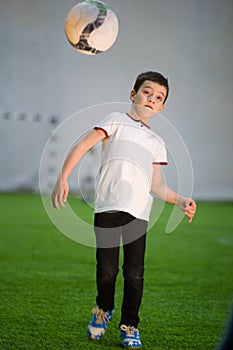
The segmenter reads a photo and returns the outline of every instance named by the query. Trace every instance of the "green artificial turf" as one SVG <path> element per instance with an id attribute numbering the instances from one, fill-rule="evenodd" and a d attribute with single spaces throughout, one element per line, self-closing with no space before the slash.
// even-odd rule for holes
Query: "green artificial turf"
<path id="1" fill-rule="evenodd" d="M 25 194 L 0 194 L 0 259 L 1 263 L 0 300 L 0 349 L 73 350 L 104 349 L 108 350 L 120 348 L 118 324 L 120 315 L 123 279 L 120 272 L 117 282 L 115 314 L 101 343 L 88 342 L 86 335 L 86 328 L 91 316 L 91 310 L 95 305 L 95 249 L 78 244 L 66 237 L 53 226 L 44 209 L 39 195 Z M 196 217 L 192 224 L 188 224 L 186 218 L 171 235 L 165 233 L 166 222 L 172 209 L 172 205 L 166 205 L 160 218 L 153 228 L 149 231 L 146 256 L 145 285 L 140 315 L 141 319 L 139 327 L 144 349 L 171 350 L 211 350 L 215 349 L 221 337 L 226 319 L 231 308 L 233 285 L 233 205 L 229 203 L 199 203 Z M 92 220 L 92 212 L 81 200 L 71 197 L 70 202 L 77 207 L 81 216 L 88 216 L 88 220 Z"/>

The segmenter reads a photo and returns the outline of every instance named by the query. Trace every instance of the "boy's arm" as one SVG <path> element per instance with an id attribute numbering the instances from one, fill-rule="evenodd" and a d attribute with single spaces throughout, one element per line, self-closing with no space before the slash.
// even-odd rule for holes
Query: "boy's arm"
<path id="1" fill-rule="evenodd" d="M 188 222 L 191 223 L 196 211 L 196 204 L 194 200 L 190 198 L 186 198 L 178 194 L 166 185 L 163 181 L 161 171 L 161 165 L 157 164 L 153 164 L 153 169 L 152 185 L 151 189 L 152 193 L 153 193 L 162 199 L 170 203 L 178 205 L 182 211 L 184 211 L 186 216 L 188 217 Z"/>
<path id="2" fill-rule="evenodd" d="M 92 130 L 79 141 L 73 148 L 66 158 L 61 171 L 58 177 L 56 184 L 52 193 L 52 200 L 54 208 L 59 209 L 59 205 L 65 207 L 64 201 L 66 202 L 68 195 L 69 189 L 67 180 L 69 175 L 85 153 L 95 145 L 106 137 L 102 130 Z"/>

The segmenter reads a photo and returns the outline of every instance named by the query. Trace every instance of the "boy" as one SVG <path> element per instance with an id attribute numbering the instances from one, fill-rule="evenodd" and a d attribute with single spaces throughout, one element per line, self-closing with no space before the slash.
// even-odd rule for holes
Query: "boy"
<path id="1" fill-rule="evenodd" d="M 180 196 L 166 185 L 162 180 L 161 165 L 167 163 L 166 149 L 163 140 L 150 129 L 148 122 L 155 114 L 162 111 L 169 92 L 168 80 L 160 73 L 149 71 L 139 75 L 130 94 L 131 108 L 129 113 L 112 113 L 77 143 L 66 159 L 52 194 L 53 206 L 58 210 L 60 205 L 64 208 L 68 195 L 68 187 L 67 178 L 75 166 L 86 152 L 102 140 L 102 160 L 96 194 L 94 225 L 97 245 L 96 252 L 97 308 L 93 309 L 93 317 L 88 326 L 87 332 L 89 339 L 98 341 L 102 339 L 108 324 L 113 315 L 115 284 L 118 271 L 120 240 L 122 236 L 124 256 L 123 268 L 124 284 L 124 292 L 122 304 L 120 325 L 121 346 L 128 349 L 133 348 L 141 348 L 140 334 L 137 328 L 139 321 L 139 310 L 141 302 L 143 289 L 144 261 L 147 226 L 153 198 L 151 192 L 163 199 L 179 206 L 191 222 L 196 210 L 196 204 L 194 200 Z"/>

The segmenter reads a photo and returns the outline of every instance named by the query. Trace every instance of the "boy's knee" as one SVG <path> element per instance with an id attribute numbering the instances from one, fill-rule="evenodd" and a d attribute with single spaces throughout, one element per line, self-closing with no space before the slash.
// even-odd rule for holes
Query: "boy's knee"
<path id="1" fill-rule="evenodd" d="M 103 266 L 98 268 L 97 271 L 98 276 L 100 277 L 102 281 L 111 281 L 115 280 L 119 271 L 118 267 L 113 266 L 109 265 L 105 266 Z"/>
<path id="2" fill-rule="evenodd" d="M 127 266 L 123 265 L 123 275 L 126 280 L 137 283 L 137 282 L 141 282 L 143 280 L 144 272 L 144 265 L 131 265 Z"/>

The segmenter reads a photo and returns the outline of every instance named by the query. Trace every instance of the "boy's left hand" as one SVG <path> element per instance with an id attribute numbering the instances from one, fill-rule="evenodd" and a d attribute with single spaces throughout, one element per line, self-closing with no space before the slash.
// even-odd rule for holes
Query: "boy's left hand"
<path id="1" fill-rule="evenodd" d="M 184 211 L 185 214 L 188 218 L 188 222 L 191 223 L 196 211 L 196 203 L 193 199 L 189 198 L 183 198 L 178 201 L 178 204 L 181 210 Z"/>

